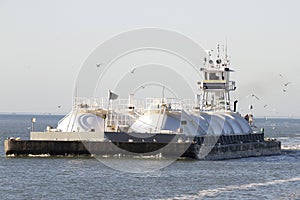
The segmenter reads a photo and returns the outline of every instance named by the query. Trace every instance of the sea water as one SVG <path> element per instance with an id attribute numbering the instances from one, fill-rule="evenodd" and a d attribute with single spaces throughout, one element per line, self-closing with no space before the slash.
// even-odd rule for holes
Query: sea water
<path id="1" fill-rule="evenodd" d="M 282 141 L 283 154 L 278 156 L 257 157 L 219 161 L 205 161 L 179 160 L 160 170 L 142 173 L 128 173 L 116 170 L 106 166 L 94 158 L 80 157 L 45 157 L 9 158 L 5 157 L 3 149 L 3 140 L 9 137 L 20 137 L 28 140 L 31 127 L 31 118 L 35 117 L 37 121 L 34 125 L 35 131 L 43 131 L 47 125 L 56 127 L 57 123 L 63 116 L 43 115 L 0 115 L 0 135 L 1 139 L 0 152 L 0 199 L 7 199 L 126 199 L 300 199 L 300 119 L 256 119 L 255 124 L 258 128 L 264 127 L 266 137 L 276 138 Z M 147 159 L 149 165 L 160 162 L 159 158 L 110 158 L 117 162 L 122 162 L 126 167 L 126 163 L 133 163 L 140 159 Z"/>

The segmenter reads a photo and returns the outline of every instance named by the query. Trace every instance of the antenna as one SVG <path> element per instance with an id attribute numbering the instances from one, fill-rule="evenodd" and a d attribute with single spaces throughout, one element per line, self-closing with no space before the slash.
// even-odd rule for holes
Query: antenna
<path id="1" fill-rule="evenodd" d="M 225 55 L 226 65 L 228 62 L 228 50 L 227 47 L 228 49 L 227 44 L 227 38 L 225 35 Z"/>
<path id="2" fill-rule="evenodd" d="M 164 98 L 165 94 L 164 96 L 165 92 L 165 86 L 163 84 L 162 93 L 162 98 L 164 102 Z"/>
<path id="3" fill-rule="evenodd" d="M 219 69 L 222 63 L 222 59 L 220 59 L 220 44 L 218 44 L 217 47 L 217 59 L 216 60 L 217 66 Z"/>
<path id="4" fill-rule="evenodd" d="M 77 105 L 78 91 L 77 82 L 75 85 L 75 89 L 73 90 L 75 90 L 73 94 L 74 94 L 73 99 L 73 106 L 72 110 L 75 106 L 75 109 Z"/>

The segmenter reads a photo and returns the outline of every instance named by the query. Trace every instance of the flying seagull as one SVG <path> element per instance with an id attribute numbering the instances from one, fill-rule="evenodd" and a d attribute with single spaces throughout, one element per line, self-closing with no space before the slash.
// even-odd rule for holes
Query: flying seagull
<path id="1" fill-rule="evenodd" d="M 255 97 L 259 102 L 260 100 L 255 94 L 251 94 L 252 97 Z"/>
<path id="2" fill-rule="evenodd" d="M 284 83 L 284 85 L 285 87 L 292 83 L 293 82 L 286 82 L 288 83 Z"/>
<path id="3" fill-rule="evenodd" d="M 283 86 L 286 87 L 293 82 L 288 82 L 290 81 L 286 82 L 283 82 Z M 281 74 L 278 75 L 283 79 L 283 75 Z M 286 89 L 283 89 L 283 92 L 286 92 Z"/>
<path id="4" fill-rule="evenodd" d="M 95 65 L 99 68 L 102 64 L 103 63 L 100 63 Z"/>
<path id="5" fill-rule="evenodd" d="M 135 68 L 130 72 L 133 74 L 135 72 L 136 68 Z"/>

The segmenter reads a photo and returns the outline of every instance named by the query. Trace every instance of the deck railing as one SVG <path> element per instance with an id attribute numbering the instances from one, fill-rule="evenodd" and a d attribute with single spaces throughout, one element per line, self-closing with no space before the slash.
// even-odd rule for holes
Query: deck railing
<path id="1" fill-rule="evenodd" d="M 234 101 L 222 100 L 214 100 L 213 102 L 209 101 L 202 101 L 196 102 L 195 100 L 189 99 L 164 98 L 157 98 L 135 99 L 124 99 L 108 100 L 108 98 L 94 98 L 78 97 L 74 99 L 73 109 L 90 110 L 107 110 L 124 113 L 131 111 L 142 114 L 148 110 L 161 110 L 162 108 L 166 108 L 169 110 L 178 111 L 182 110 L 191 111 L 195 111 L 199 110 L 204 111 L 210 111 L 231 110 L 234 106 Z"/>
<path id="2" fill-rule="evenodd" d="M 190 110 L 195 109 L 196 105 L 194 100 L 186 99 L 164 98 L 156 98 L 136 99 L 132 100 L 126 99 L 109 100 L 106 98 L 96 98 L 76 97 L 73 102 L 73 109 L 92 110 L 98 110 L 98 109 L 118 111 L 122 112 L 127 111 L 133 110 L 142 112 L 148 110 L 158 110 L 162 108 L 162 107 L 166 107 L 170 110 L 184 110 L 182 109 Z"/>

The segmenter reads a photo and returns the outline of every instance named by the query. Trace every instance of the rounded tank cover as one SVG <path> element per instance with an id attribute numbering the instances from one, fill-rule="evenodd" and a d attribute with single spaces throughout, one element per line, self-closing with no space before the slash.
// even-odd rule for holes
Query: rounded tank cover
<path id="1" fill-rule="evenodd" d="M 69 113 L 58 125 L 57 129 L 62 131 L 63 132 L 92 132 L 90 131 L 99 132 L 103 132 L 104 130 L 104 119 L 95 115 L 96 114 L 88 113 L 76 113 L 76 111 L 72 111 L 74 112 Z"/>

